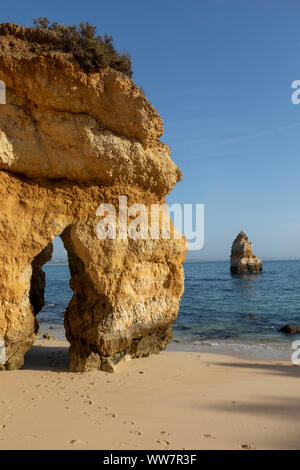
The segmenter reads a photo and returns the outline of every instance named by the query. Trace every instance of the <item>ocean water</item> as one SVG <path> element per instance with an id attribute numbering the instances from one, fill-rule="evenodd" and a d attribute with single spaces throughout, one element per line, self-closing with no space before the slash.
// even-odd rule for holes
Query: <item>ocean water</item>
<path id="1" fill-rule="evenodd" d="M 185 271 L 185 290 L 181 303 L 178 318 L 174 326 L 174 340 L 184 344 L 191 349 L 197 349 L 205 351 L 224 352 L 233 353 L 239 356 L 266 359 L 290 360 L 292 349 L 292 341 L 300 339 L 300 335 L 288 336 L 283 334 L 278 331 L 284 324 L 289 323 L 300 325 L 300 261 L 264 261 L 263 266 L 263 272 L 258 274 L 234 276 L 229 273 L 229 262 L 186 263 L 184 267 Z"/>
<path id="2" fill-rule="evenodd" d="M 300 334 L 290 337 L 278 332 L 279 328 L 287 323 L 300 324 L 300 261 L 265 261 L 263 265 L 264 270 L 262 274 L 243 276 L 232 276 L 229 271 L 229 262 L 215 262 L 185 263 L 185 290 L 181 303 L 178 317 L 173 329 L 173 341 L 170 348 L 228 353 L 245 357 L 266 359 L 289 360 L 292 352 L 291 346 L 294 340 L 300 339 Z M 52 328 L 54 335 L 60 338 L 64 335 L 63 323 L 64 313 L 72 294 L 69 284 L 70 275 L 68 266 L 46 265 L 44 269 L 46 274 L 45 306 L 37 317 L 43 333 Z"/>

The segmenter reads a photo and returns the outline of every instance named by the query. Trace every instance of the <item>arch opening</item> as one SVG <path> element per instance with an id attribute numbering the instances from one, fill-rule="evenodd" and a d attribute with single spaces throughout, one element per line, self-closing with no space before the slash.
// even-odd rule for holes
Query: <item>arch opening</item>
<path id="1" fill-rule="evenodd" d="M 172 324 L 178 308 L 177 296 L 169 296 L 170 291 L 182 288 L 169 282 L 170 276 L 174 272 L 172 264 L 149 262 L 147 258 L 142 262 L 136 258 L 140 245 L 135 243 L 96 240 L 93 232 L 94 223 L 92 219 L 67 226 L 60 235 L 68 257 L 68 265 L 61 269 L 68 273 L 64 282 L 64 291 L 70 278 L 69 294 L 60 312 L 60 326 L 64 325 L 63 333 L 70 344 L 69 353 L 69 369 L 74 372 L 81 372 L 93 370 L 114 371 L 119 362 L 131 358 L 144 357 L 163 350 L 172 337 Z M 55 271 L 55 267 L 48 265 L 53 253 L 52 241 L 31 261 L 32 273 L 30 286 L 31 320 L 36 323 L 36 333 L 39 329 L 38 322 L 42 323 L 49 307 L 58 301 L 54 293 L 54 302 L 46 295 L 51 283 L 46 282 L 47 271 Z M 155 279 L 145 283 L 145 279 L 152 279 L 151 274 L 155 270 L 163 281 L 158 284 Z M 60 281 L 55 275 L 55 282 Z"/>
<path id="2" fill-rule="evenodd" d="M 30 287 L 29 298 L 33 313 L 35 317 L 35 332 L 40 339 L 54 339 L 64 341 L 66 340 L 65 334 L 64 319 L 66 310 L 73 296 L 73 292 L 70 286 L 70 281 L 71 277 L 68 259 L 68 254 L 64 246 L 60 234 L 35 257 L 32 262 L 32 273 Z M 47 361 L 47 351 L 43 356 L 43 361 Z M 47 364 L 39 364 L 47 369 Z M 49 340 L 49 347 L 51 350 L 51 343 Z M 50 353 L 55 356 L 54 352 Z"/>
<path id="3" fill-rule="evenodd" d="M 84 262 L 77 256 L 72 238 L 72 226 L 68 226 L 64 231 L 45 247 L 31 262 L 32 271 L 29 294 L 29 299 L 34 317 L 36 337 L 40 339 L 53 339 L 65 341 L 64 351 L 68 346 L 68 368 L 72 371 L 82 371 L 100 369 L 101 360 L 97 346 L 97 338 L 90 344 L 84 333 L 91 328 L 97 336 L 95 321 L 109 312 L 105 302 L 105 298 L 95 292 L 90 276 L 86 273 Z M 105 366 L 105 360 L 102 360 L 102 366 L 112 372 L 112 368 Z M 49 352 L 53 349 L 49 340 Z M 37 344 L 30 350 L 32 355 Z M 45 362 L 42 368 L 46 368 Z"/>

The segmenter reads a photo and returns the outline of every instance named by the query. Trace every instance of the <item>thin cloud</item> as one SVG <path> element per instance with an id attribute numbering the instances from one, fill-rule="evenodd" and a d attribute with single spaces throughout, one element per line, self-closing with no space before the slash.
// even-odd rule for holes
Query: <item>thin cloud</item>
<path id="1" fill-rule="evenodd" d="M 234 137 L 226 139 L 220 142 L 217 142 L 216 145 L 224 145 L 237 142 L 241 142 L 247 140 L 256 138 L 268 135 L 275 134 L 294 128 L 300 127 L 300 122 L 298 123 L 297 123 L 281 127 L 274 129 L 270 129 L 256 133 L 238 137 Z"/>

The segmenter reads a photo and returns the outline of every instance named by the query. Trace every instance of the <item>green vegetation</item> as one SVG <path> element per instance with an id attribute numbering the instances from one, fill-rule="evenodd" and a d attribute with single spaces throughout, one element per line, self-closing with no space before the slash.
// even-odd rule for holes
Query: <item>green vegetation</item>
<path id="1" fill-rule="evenodd" d="M 104 36 L 96 35 L 96 27 L 88 23 L 80 23 L 79 26 L 67 26 L 63 24 L 53 23 L 51 25 L 49 19 L 40 17 L 33 20 L 35 28 L 51 31 L 59 37 L 59 49 L 64 52 L 71 53 L 75 59 L 86 72 L 94 71 L 93 72 L 108 66 L 125 74 L 131 78 L 133 73 L 129 54 L 125 53 L 120 54 L 116 50 L 113 44 L 113 37 L 106 34 Z"/>

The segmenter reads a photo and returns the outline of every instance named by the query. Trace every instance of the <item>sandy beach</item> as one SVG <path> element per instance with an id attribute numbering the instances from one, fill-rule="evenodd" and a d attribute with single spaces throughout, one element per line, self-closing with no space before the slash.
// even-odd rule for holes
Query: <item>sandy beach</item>
<path id="1" fill-rule="evenodd" d="M 248 446 L 254 449 L 300 449 L 300 368 L 287 363 L 250 361 L 229 356 L 194 352 L 164 352 L 157 356 L 122 363 L 115 374 L 100 372 L 76 373 L 68 372 L 68 343 L 61 341 L 38 340 L 27 356 L 23 370 L 1 372 L 0 419 L 0 449 L 238 449 Z"/>

